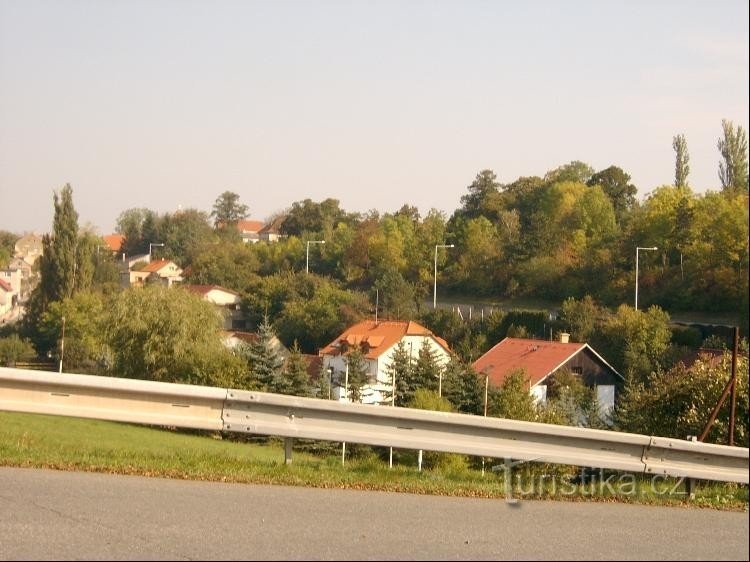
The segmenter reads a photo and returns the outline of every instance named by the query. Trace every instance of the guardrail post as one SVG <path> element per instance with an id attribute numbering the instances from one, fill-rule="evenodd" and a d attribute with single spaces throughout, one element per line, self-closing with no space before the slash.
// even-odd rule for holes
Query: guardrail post
<path id="1" fill-rule="evenodd" d="M 696 495 L 695 493 L 696 483 L 696 479 L 687 477 L 685 480 L 685 490 L 689 500 L 694 500 Z M 697 442 L 698 440 L 697 436 L 692 435 L 688 435 L 686 440 L 690 441 Z"/>
<path id="2" fill-rule="evenodd" d="M 288 437 L 284 439 L 284 446 L 285 464 L 288 465 L 292 463 L 292 454 L 293 438 Z"/>

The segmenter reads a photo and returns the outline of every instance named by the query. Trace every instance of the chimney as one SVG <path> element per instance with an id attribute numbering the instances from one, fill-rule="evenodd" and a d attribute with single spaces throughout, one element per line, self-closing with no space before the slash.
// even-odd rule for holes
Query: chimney
<path id="1" fill-rule="evenodd" d="M 560 343 L 569 343 L 569 338 L 570 334 L 565 332 L 561 332 L 559 335 L 560 341 Z"/>

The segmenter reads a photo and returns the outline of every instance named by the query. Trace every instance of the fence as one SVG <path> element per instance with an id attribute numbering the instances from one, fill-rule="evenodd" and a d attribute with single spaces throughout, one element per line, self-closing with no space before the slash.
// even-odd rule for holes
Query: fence
<path id="1" fill-rule="evenodd" d="M 344 403 L 325 400 L 219 388 L 96 376 L 0 368 L 0 410 L 101 419 L 134 423 L 261 434 L 288 438 L 286 452 L 291 459 L 291 437 L 458 453 L 478 456 L 613 469 L 647 474 L 744 483 L 748 483 L 748 449 L 668 438 L 405 408 Z"/>

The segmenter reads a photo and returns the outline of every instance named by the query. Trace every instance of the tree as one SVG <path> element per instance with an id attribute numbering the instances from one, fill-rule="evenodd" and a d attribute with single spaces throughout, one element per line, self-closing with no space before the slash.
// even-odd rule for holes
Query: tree
<path id="1" fill-rule="evenodd" d="M 434 391 L 438 391 L 442 380 L 443 366 L 439 363 L 437 353 L 432 346 L 428 338 L 424 338 L 418 352 L 417 359 L 413 366 L 412 373 L 415 389 L 420 388 Z"/>
<path id="2" fill-rule="evenodd" d="M 225 191 L 216 199 L 210 216 L 214 218 L 214 224 L 216 228 L 232 228 L 236 227 L 237 223 L 248 216 L 249 209 L 247 205 L 239 203 L 239 195 L 230 191 Z"/>
<path id="3" fill-rule="evenodd" d="M 16 362 L 20 361 L 33 359 L 36 355 L 34 348 L 29 339 L 19 337 L 16 333 L 0 339 L 0 365 L 7 367 L 14 367 Z"/>
<path id="4" fill-rule="evenodd" d="M 689 369 L 682 362 L 667 371 L 651 373 L 644 381 L 628 383 L 615 408 L 614 419 L 617 429 L 634 433 L 678 438 L 682 439 L 689 435 L 700 435 L 707 423 L 711 412 L 716 405 L 729 378 L 731 367 L 731 353 L 726 352 L 719 363 L 698 359 Z M 746 376 L 737 376 L 737 394 L 735 436 L 736 444 L 748 447 L 748 389 Z M 730 405 L 726 399 L 706 438 L 706 442 L 726 444 L 728 436 Z M 737 373 L 747 373 L 748 366 L 746 354 L 740 354 L 738 358 Z"/>
<path id="5" fill-rule="evenodd" d="M 572 297 L 567 298 L 562 304 L 560 318 L 560 323 L 569 331 L 572 341 L 577 342 L 586 343 L 591 335 L 596 330 L 605 312 L 600 308 L 590 295 L 585 295 L 582 299 L 578 300 Z"/>
<path id="6" fill-rule="evenodd" d="M 222 318 L 213 305 L 186 290 L 150 285 L 140 289 L 123 291 L 117 294 L 108 313 L 106 339 L 112 354 L 112 375 L 151 380 L 236 388 L 236 381 L 241 380 L 245 369 L 240 359 L 232 354 L 223 344 L 221 334 Z"/>
<path id="7" fill-rule="evenodd" d="M 61 301 L 74 295 L 76 291 L 90 286 L 93 274 L 92 255 L 92 243 L 87 234 L 80 238 L 78 230 L 78 216 L 73 204 L 71 185 L 66 184 L 59 193 L 55 192 L 53 196 L 54 207 L 53 232 L 42 237 L 43 252 L 39 259 L 40 281 L 32 292 L 24 319 L 24 332 L 32 339 L 38 352 L 44 354 L 50 347 L 50 342 L 40 337 L 38 327 L 39 322 L 51 303 Z"/>
<path id="8" fill-rule="evenodd" d="M 460 200 L 462 205 L 460 213 L 464 218 L 475 218 L 479 216 L 485 216 L 492 219 L 496 218 L 498 210 L 500 210 L 501 200 L 499 191 L 500 185 L 497 181 L 496 175 L 491 169 L 486 169 L 479 172 L 476 176 L 472 184 L 468 186 L 468 194 L 462 196 Z"/>
<path id="9" fill-rule="evenodd" d="M 257 382 L 257 388 L 266 392 L 281 392 L 283 385 L 279 382 L 283 361 L 279 355 L 273 342 L 276 336 L 267 316 L 266 315 L 258 329 L 258 339 L 250 344 L 248 359 L 251 377 Z"/>
<path id="10" fill-rule="evenodd" d="M 684 134 L 680 134 L 673 137 L 673 148 L 675 151 L 675 178 L 674 185 L 678 187 L 687 187 L 688 183 L 687 179 L 690 171 L 689 160 L 689 153 L 688 153 L 686 140 Z"/>
<path id="11" fill-rule="evenodd" d="M 740 126 L 735 127 L 732 121 L 722 120 L 723 138 L 718 139 L 717 146 L 722 158 L 719 164 L 719 177 L 724 190 L 733 190 L 739 193 L 747 194 L 749 189 L 748 180 L 748 145 L 746 131 Z"/>
<path id="12" fill-rule="evenodd" d="M 0 230 L 0 268 L 5 267 L 9 262 L 15 251 L 15 244 L 21 237 L 11 232 L 3 230 Z"/>
<path id="13" fill-rule="evenodd" d="M 111 358 L 105 335 L 108 319 L 109 299 L 96 292 L 85 291 L 77 293 L 68 299 L 51 303 L 41 319 L 38 328 L 47 340 L 57 342 L 55 357 L 59 362 L 63 344 L 62 339 L 64 333 L 64 365 L 67 372 L 103 374 L 111 367 Z"/>
<path id="14" fill-rule="evenodd" d="M 615 165 L 608 168 L 596 173 L 586 182 L 588 186 L 600 185 L 605 193 L 611 200 L 618 221 L 621 221 L 627 212 L 632 208 L 635 203 L 635 196 L 637 192 L 637 187 L 630 182 L 631 176 Z"/>
<path id="15" fill-rule="evenodd" d="M 275 392 L 289 395 L 307 397 L 312 397 L 312 390 L 310 384 L 310 378 L 307 369 L 307 363 L 296 340 L 291 348 L 291 352 L 282 370 L 278 387 Z"/>
<path id="16" fill-rule="evenodd" d="M 458 412 L 468 414 L 479 415 L 483 414 L 483 388 L 478 376 L 471 366 L 464 363 L 457 358 L 453 358 L 445 367 L 443 376 L 442 395 L 451 403 Z"/>
<path id="17" fill-rule="evenodd" d="M 669 315 L 659 307 L 653 306 L 646 311 L 638 310 L 624 304 L 618 307 L 617 312 L 606 319 L 592 336 L 593 342 L 592 346 L 598 350 L 618 372 L 623 373 L 626 379 L 631 378 L 637 381 L 642 381 L 652 372 L 662 369 L 668 356 L 672 334 L 669 325 Z"/>
<path id="18" fill-rule="evenodd" d="M 563 182 L 587 183 L 594 173 L 594 169 L 589 165 L 581 161 L 576 160 L 549 171 L 545 175 L 544 180 L 549 184 Z"/>
<path id="19" fill-rule="evenodd" d="M 360 402 L 362 396 L 361 391 L 363 386 L 367 383 L 368 373 L 367 362 L 364 355 L 360 349 L 354 349 L 347 354 L 345 359 L 348 371 L 348 388 L 344 388 L 348 398 L 351 402 Z"/>
<path id="20" fill-rule="evenodd" d="M 146 208 L 132 208 L 124 211 L 118 216 L 117 222 L 116 231 L 124 236 L 121 247 L 121 251 L 129 256 L 143 254 L 149 252 L 149 243 L 155 242 L 159 242 L 159 235 L 157 231 L 158 223 L 158 216 L 156 212 Z"/>
<path id="21" fill-rule="evenodd" d="M 537 417 L 537 409 L 533 397 L 529 391 L 528 377 L 524 369 L 518 369 L 506 376 L 499 389 L 494 389 L 491 400 L 489 400 L 488 414 L 492 416 L 525 421 L 534 421 Z"/>
<path id="22" fill-rule="evenodd" d="M 407 395 L 408 391 L 408 384 L 412 367 L 412 362 L 403 340 L 398 342 L 391 355 L 391 361 L 386 365 L 385 372 L 388 379 L 386 383 L 391 385 L 392 391 L 383 393 L 383 404 L 390 404 L 394 402 L 398 406 L 405 406 L 408 401 Z M 393 394 L 395 389 L 395 401 Z M 393 384 L 395 379 L 395 388 Z"/>

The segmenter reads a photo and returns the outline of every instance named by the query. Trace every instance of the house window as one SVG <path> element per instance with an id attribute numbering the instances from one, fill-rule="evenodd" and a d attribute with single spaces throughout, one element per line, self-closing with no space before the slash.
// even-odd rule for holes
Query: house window
<path id="1" fill-rule="evenodd" d="M 572 367 L 571 372 L 576 375 L 581 376 L 583 373 L 583 368 L 581 367 Z"/>

